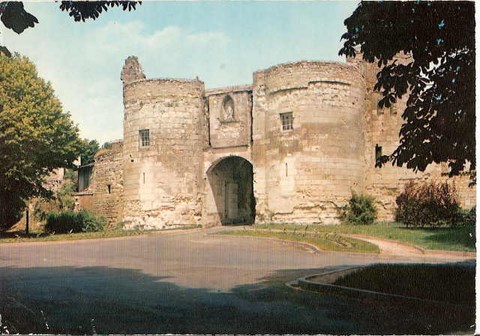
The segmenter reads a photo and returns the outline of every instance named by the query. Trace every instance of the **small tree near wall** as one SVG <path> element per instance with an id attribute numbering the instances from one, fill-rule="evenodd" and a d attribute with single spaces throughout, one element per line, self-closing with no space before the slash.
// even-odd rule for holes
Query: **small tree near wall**
<path id="1" fill-rule="evenodd" d="M 442 183 L 432 181 L 427 183 L 416 184 L 412 182 L 406 185 L 404 190 L 396 199 L 397 206 L 396 215 L 396 220 L 403 223 L 407 226 L 416 226 L 421 227 L 430 226 L 455 225 L 459 223 L 459 219 L 460 208 L 456 191 L 455 186 L 451 185 L 446 182 Z"/>

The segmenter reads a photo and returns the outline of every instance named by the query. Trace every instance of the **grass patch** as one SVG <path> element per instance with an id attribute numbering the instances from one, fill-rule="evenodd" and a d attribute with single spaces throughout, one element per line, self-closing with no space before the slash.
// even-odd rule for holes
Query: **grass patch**
<path id="1" fill-rule="evenodd" d="M 298 242 L 308 243 L 313 245 L 322 250 L 349 252 L 372 253 L 379 253 L 379 249 L 376 245 L 356 239 L 344 237 L 334 233 L 305 233 L 282 232 L 263 230 L 230 230 L 228 231 L 223 231 L 219 234 L 223 234 L 241 236 L 266 237 Z"/>
<path id="2" fill-rule="evenodd" d="M 37 242 L 68 241 L 74 240 L 97 239 L 125 237 L 154 234 L 153 233 L 161 231 L 163 232 L 168 231 L 191 229 L 202 227 L 198 225 L 186 225 L 186 226 L 170 228 L 162 230 L 125 230 L 119 229 L 94 232 L 69 233 L 67 234 L 54 234 L 46 233 L 43 231 L 32 232 L 27 236 L 24 231 L 4 232 L 0 232 L 0 243 Z"/>
<path id="3" fill-rule="evenodd" d="M 348 274 L 336 280 L 333 284 L 337 285 L 392 294 L 414 297 L 458 304 L 475 305 L 475 267 L 455 265 L 425 265 L 374 265 Z"/>
<path id="4" fill-rule="evenodd" d="M 347 225 L 345 224 L 333 226 L 288 224 L 283 225 L 279 224 L 260 224 L 253 226 L 259 230 L 272 230 L 320 233 L 351 234 L 357 234 L 374 237 L 390 239 L 418 246 L 425 249 L 438 250 L 449 250 L 474 252 L 476 239 L 475 234 L 475 226 L 448 227 L 432 228 L 407 228 L 401 224 L 397 223 L 377 223 L 370 225 Z"/>
<path id="5" fill-rule="evenodd" d="M 133 230 L 124 231 L 122 230 L 115 230 L 113 231 L 87 232 L 64 234 L 49 234 L 42 231 L 40 232 L 33 232 L 27 235 L 23 232 L 4 232 L 0 233 L 0 243 L 36 242 L 66 241 L 74 240 L 95 239 L 108 238 L 125 237 L 151 233 L 153 231 Z"/>

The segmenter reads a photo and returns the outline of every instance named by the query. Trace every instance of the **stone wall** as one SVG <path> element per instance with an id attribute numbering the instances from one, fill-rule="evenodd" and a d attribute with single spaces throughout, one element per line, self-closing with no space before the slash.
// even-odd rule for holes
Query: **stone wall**
<path id="1" fill-rule="evenodd" d="M 441 174 L 446 171 L 445 167 L 434 164 L 429 165 L 425 172 L 415 172 L 405 167 L 392 166 L 390 162 L 380 168 L 375 167 L 376 150 L 381 147 L 381 155 L 390 155 L 399 145 L 399 132 L 403 122 L 402 114 L 406 107 L 406 97 L 398 101 L 390 108 L 378 108 L 378 102 L 382 97 L 380 93 L 373 90 L 376 79 L 376 75 L 379 69 L 376 64 L 356 63 L 361 66 L 366 79 L 365 130 L 365 160 L 366 164 L 365 181 L 365 193 L 375 197 L 378 211 L 379 220 L 393 221 L 396 206 L 395 199 L 403 191 L 406 184 L 411 181 L 419 182 L 432 180 L 445 181 L 454 184 L 458 192 L 460 202 L 463 207 L 469 208 L 475 204 L 475 188 L 468 188 L 468 177 L 448 178 Z M 399 63 L 409 62 L 408 56 L 399 56 Z"/>
<path id="2" fill-rule="evenodd" d="M 183 225 L 199 224 L 201 220 L 204 181 L 202 177 L 204 138 L 207 133 L 205 118 L 204 83 L 197 80 L 181 80 L 160 79 L 156 80 L 139 80 L 124 85 L 124 156 L 123 161 L 125 197 L 124 219 L 128 228 L 162 228 Z M 143 146 L 140 142 L 139 130 L 149 130 L 149 146 Z"/>
<path id="3" fill-rule="evenodd" d="M 466 209 L 470 209 L 476 205 L 476 185 L 471 187 L 470 183 L 470 179 L 469 175 L 463 175 L 451 178 L 447 178 L 455 187 L 455 189 L 459 197 L 459 201 L 462 208 Z"/>
<path id="4" fill-rule="evenodd" d="M 111 143 L 111 149 L 102 149 L 97 152 L 95 156 L 95 160 L 93 196 L 93 212 L 106 218 L 110 227 L 114 227 L 123 220 L 123 211 L 124 189 L 123 182 L 123 142 Z"/>
<path id="5" fill-rule="evenodd" d="M 365 183 L 365 193 L 374 196 L 377 203 L 378 215 L 379 219 L 388 221 L 393 220 L 394 216 L 395 200 L 409 181 L 416 180 L 428 180 L 435 177 L 439 177 L 439 167 L 434 166 L 430 166 L 425 173 L 416 173 L 410 169 L 394 166 L 390 162 L 380 168 L 375 166 L 376 160 L 376 150 L 382 155 L 389 155 L 396 149 L 399 143 L 399 131 L 403 121 L 401 114 L 405 107 L 405 100 L 399 101 L 391 108 L 378 109 L 378 102 L 381 97 L 379 93 L 373 91 L 373 82 L 368 82 L 370 88 L 367 92 L 367 97 L 365 113 L 366 136 L 365 149 L 366 168 Z"/>
<path id="6" fill-rule="evenodd" d="M 252 152 L 253 163 L 258 173 L 255 177 L 256 185 L 265 184 L 256 191 L 257 203 L 257 220 L 265 222 L 300 222 L 329 224 L 338 222 L 338 207 L 343 205 L 353 190 L 361 190 L 363 186 L 364 162 L 363 154 L 364 142 L 363 125 L 364 81 L 356 66 L 342 63 L 298 62 L 274 67 L 254 73 L 253 143 Z M 293 130 L 283 130 L 281 118 L 282 113 L 293 113 Z"/>
<path id="7" fill-rule="evenodd" d="M 94 204 L 94 195 L 93 191 L 85 191 L 81 192 L 78 192 L 73 194 L 73 195 L 75 202 L 75 208 L 74 206 L 75 211 L 86 210 L 94 212 L 96 211 Z"/>
<path id="8" fill-rule="evenodd" d="M 382 168 L 375 168 L 375 156 L 389 154 L 397 147 L 399 130 L 403 122 L 401 115 L 406 103 L 403 99 L 390 108 L 379 109 L 377 105 L 380 95 L 373 91 L 377 68 L 358 59 L 347 59 L 348 63 L 300 62 L 282 64 L 254 73 L 252 86 L 230 87 L 205 91 L 203 82 L 196 80 L 162 79 L 146 79 L 136 57 L 128 57 L 121 76 L 124 84 L 124 148 L 99 153 L 95 165 L 96 174 L 95 205 L 100 213 L 106 213 L 111 223 L 122 218 L 126 228 L 158 229 L 199 223 L 205 226 L 244 222 L 278 222 L 334 224 L 339 222 L 339 208 L 347 203 L 353 192 L 361 192 L 375 196 L 381 220 L 393 220 L 395 199 L 409 181 L 447 180 L 456 186 L 462 206 L 469 208 L 475 204 L 475 188 L 469 188 L 467 176 L 447 179 L 444 167 L 432 165 L 422 174 L 388 164 Z M 293 116 L 290 130 L 281 123 Z M 408 58 L 401 56 L 398 62 L 408 62 Z"/>
<path id="9" fill-rule="evenodd" d="M 243 87 L 238 87 L 210 90 L 206 93 L 208 105 L 209 119 L 209 140 L 211 148 L 219 148 L 250 145 L 251 139 L 252 103 L 251 89 L 250 85 Z"/>

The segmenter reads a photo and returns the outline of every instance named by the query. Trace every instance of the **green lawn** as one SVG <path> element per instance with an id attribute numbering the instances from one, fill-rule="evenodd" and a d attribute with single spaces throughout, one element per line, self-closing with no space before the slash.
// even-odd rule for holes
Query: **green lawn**
<path id="1" fill-rule="evenodd" d="M 304 233 L 296 231 L 295 233 L 289 231 L 285 232 L 281 232 L 265 230 L 240 230 L 221 231 L 220 234 L 243 236 L 266 237 L 311 244 L 322 250 L 362 253 L 379 253 L 379 249 L 376 245 L 360 240 L 346 237 L 330 232 L 321 233 L 309 232 Z"/>
<path id="2" fill-rule="evenodd" d="M 392 294 L 414 297 L 457 304 L 475 305 L 475 267 L 456 265 L 373 265 L 346 275 L 336 280 L 333 284 L 337 285 L 362 289 Z"/>
<path id="3" fill-rule="evenodd" d="M 97 239 L 124 237 L 152 234 L 160 230 L 125 230 L 117 229 L 115 230 L 108 230 L 97 232 L 88 232 L 65 234 L 49 234 L 42 231 L 33 232 L 28 235 L 25 235 L 24 231 L 8 232 L 0 232 L 0 243 L 30 242 L 39 242 L 62 241 L 74 240 Z M 186 229 L 198 228 L 198 225 L 192 225 L 176 228 L 166 229 L 161 231 L 168 231 Z"/>
<path id="4" fill-rule="evenodd" d="M 277 224 L 261 224 L 253 226 L 258 230 L 284 230 L 288 231 L 322 233 L 349 234 L 358 234 L 362 235 L 395 240 L 406 243 L 415 245 L 426 249 L 437 250 L 475 251 L 475 226 L 466 226 L 455 228 L 407 228 L 398 223 L 378 223 L 370 225 L 347 225 L 345 224 L 332 226 L 287 224 L 283 225 Z"/>
<path id="5" fill-rule="evenodd" d="M 398 223 L 379 223 L 371 225 L 340 225 L 332 226 L 288 224 L 260 224 L 246 227 L 255 230 L 250 231 L 239 228 L 230 230 L 228 234 L 278 238 L 287 240 L 308 242 L 322 249 L 338 251 L 365 252 L 373 252 L 378 253 L 378 249 L 372 244 L 339 236 L 343 234 L 359 234 L 367 236 L 390 239 L 411 244 L 427 249 L 438 250 L 475 251 L 475 226 L 466 226 L 455 228 L 406 228 Z M 131 230 L 127 231 L 119 230 L 85 233 L 51 235 L 41 232 L 34 232 L 27 236 L 22 232 L 16 232 L 0 233 L 0 243 L 20 242 L 55 241 L 67 240 L 90 239 L 122 237 L 148 234 L 155 231 Z"/>
<path id="6" fill-rule="evenodd" d="M 128 230 L 130 231 L 116 230 L 114 231 L 88 232 L 84 233 L 60 234 L 49 234 L 42 232 L 33 232 L 26 236 L 24 232 L 4 232 L 0 233 L 0 243 L 30 242 L 64 241 L 69 240 L 97 239 L 102 238 L 110 238 L 132 236 L 149 233 L 151 231 Z"/>

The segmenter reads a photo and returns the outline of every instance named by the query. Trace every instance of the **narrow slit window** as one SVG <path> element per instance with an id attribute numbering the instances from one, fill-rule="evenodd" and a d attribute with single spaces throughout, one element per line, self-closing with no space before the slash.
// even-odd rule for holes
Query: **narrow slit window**
<path id="1" fill-rule="evenodd" d="M 375 166 L 380 159 L 382 155 L 382 146 L 380 146 L 377 144 L 376 143 L 375 150 Z"/>
<path id="2" fill-rule="evenodd" d="M 384 108 L 383 108 L 378 105 L 378 101 L 377 103 L 377 115 L 381 115 L 384 114 Z"/>
<path id="3" fill-rule="evenodd" d="M 111 194 L 111 184 L 108 184 L 107 186 L 107 190 L 108 194 Z"/>
<path id="4" fill-rule="evenodd" d="M 380 93 L 377 92 L 374 96 L 374 97 L 373 101 L 375 102 L 375 106 L 377 115 L 381 115 L 385 113 L 385 105 L 384 107 L 380 107 L 379 104 L 383 97 Z"/>
<path id="5" fill-rule="evenodd" d="M 143 130 L 139 130 L 139 143 L 140 147 L 146 147 L 150 146 L 150 138 L 149 129 L 141 129 Z"/>
<path id="6" fill-rule="evenodd" d="M 390 112 L 391 114 L 396 115 L 397 113 L 397 107 L 396 103 L 392 103 L 390 108 Z"/>
<path id="7" fill-rule="evenodd" d="M 282 128 L 283 131 L 292 130 L 293 130 L 293 113 L 291 112 L 287 112 L 289 113 L 281 113 L 280 116 Z"/>

